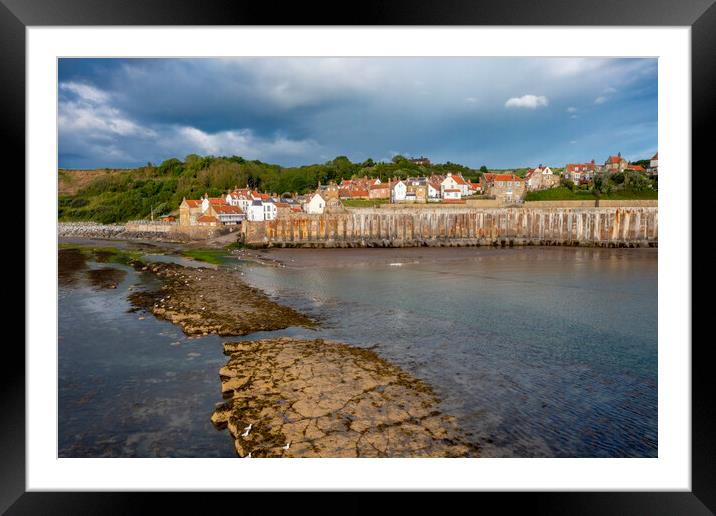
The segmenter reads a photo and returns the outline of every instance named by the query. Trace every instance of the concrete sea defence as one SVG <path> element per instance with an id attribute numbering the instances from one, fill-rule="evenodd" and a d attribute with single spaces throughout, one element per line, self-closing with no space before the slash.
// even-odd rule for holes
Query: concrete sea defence
<path id="1" fill-rule="evenodd" d="M 58 222 L 58 237 L 71 237 L 109 239 L 150 239 L 177 242 L 184 242 L 194 240 L 203 240 L 238 230 L 237 226 L 221 226 L 217 227 L 203 226 L 182 226 L 176 223 L 172 223 L 144 221 L 131 221 L 124 224 L 103 224 L 92 222 Z"/>
<path id="2" fill-rule="evenodd" d="M 507 245 L 555 245 L 621 247 L 656 247 L 658 243 L 658 207 L 633 207 L 566 208 L 560 207 L 461 208 L 387 210 L 377 208 L 353 209 L 340 213 L 328 213 L 320 215 L 293 214 L 270 221 L 244 223 L 242 230 L 245 244 L 258 247 L 382 247 Z"/>
<path id="3" fill-rule="evenodd" d="M 125 226 L 122 224 L 102 224 L 91 222 L 62 222 L 58 224 L 58 237 L 65 237 L 101 238 L 114 238 L 125 231 Z"/>

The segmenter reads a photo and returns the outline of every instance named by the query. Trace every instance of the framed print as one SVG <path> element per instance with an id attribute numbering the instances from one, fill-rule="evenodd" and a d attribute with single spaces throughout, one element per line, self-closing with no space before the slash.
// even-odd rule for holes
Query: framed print
<path id="1" fill-rule="evenodd" d="M 651 6 L 637 0 L 612 6 L 548 2 L 538 8 L 509 2 L 444 6 L 364 5 L 350 27 L 325 18 L 316 26 L 310 6 L 273 13 L 218 1 L 212 9 L 181 1 L 172 10 L 137 2 L 121 7 L 2 0 L 4 134 L 16 150 L 25 134 L 26 351 L 5 373 L 1 508 L 12 513 L 136 510 L 143 502 L 137 491 L 527 491 L 548 512 L 710 513 L 715 505 L 709 365 L 691 339 L 692 169 L 706 166 L 705 126 L 713 110 L 716 7 L 709 1 Z"/>

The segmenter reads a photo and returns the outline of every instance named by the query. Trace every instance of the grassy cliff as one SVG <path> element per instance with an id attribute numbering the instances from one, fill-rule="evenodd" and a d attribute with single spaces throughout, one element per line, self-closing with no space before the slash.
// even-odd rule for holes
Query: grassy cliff
<path id="1" fill-rule="evenodd" d="M 60 221 L 76 221 L 83 220 L 110 223 L 150 217 L 152 211 L 157 216 L 177 210 L 182 198 L 198 198 L 206 192 L 211 196 L 217 196 L 235 187 L 250 187 L 279 194 L 296 192 L 300 194 L 315 190 L 318 183 L 326 184 L 332 180 L 338 181 L 356 176 L 380 177 L 383 181 L 393 176 L 406 177 L 414 175 L 428 175 L 432 173 L 461 172 L 467 178 L 478 180 L 480 173 L 467 167 L 452 163 L 418 166 L 399 156 L 387 163 L 376 163 L 371 160 L 361 163 L 353 163 L 345 157 L 339 157 L 326 163 L 287 168 L 258 161 L 249 161 L 237 156 L 221 157 L 189 155 L 184 161 L 170 159 L 157 166 L 150 164 L 134 169 L 60 170 L 58 174 L 58 217 Z"/>

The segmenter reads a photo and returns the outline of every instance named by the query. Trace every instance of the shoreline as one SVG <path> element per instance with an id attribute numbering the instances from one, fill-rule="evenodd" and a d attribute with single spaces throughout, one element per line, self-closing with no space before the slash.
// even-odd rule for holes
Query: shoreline
<path id="1" fill-rule="evenodd" d="M 223 350 L 229 361 L 218 372 L 224 403 L 213 411 L 211 421 L 219 429 L 227 428 L 239 456 L 272 457 L 413 457 L 457 457 L 476 456 L 478 448 L 463 437 L 453 416 L 443 414 L 435 408 L 440 401 L 429 385 L 381 358 L 370 350 L 331 341 L 276 337 L 256 341 L 226 342 Z M 315 321 L 289 308 L 272 301 L 262 292 L 244 283 L 236 271 L 187 267 L 171 263 L 144 262 L 132 256 L 100 249 L 60 249 L 59 260 L 66 286 L 71 286 L 83 271 L 92 280 L 92 269 L 86 265 L 91 261 L 106 264 L 102 271 L 114 280 L 112 263 L 123 263 L 144 274 L 150 274 L 162 284 L 160 290 L 135 289 L 128 296 L 133 311 L 144 311 L 181 327 L 187 336 L 209 335 L 238 336 L 261 331 L 271 331 L 295 326 L 316 327 Z M 242 435 L 248 423 L 254 425 L 253 433 Z M 114 288 L 103 283 L 99 288 Z"/>

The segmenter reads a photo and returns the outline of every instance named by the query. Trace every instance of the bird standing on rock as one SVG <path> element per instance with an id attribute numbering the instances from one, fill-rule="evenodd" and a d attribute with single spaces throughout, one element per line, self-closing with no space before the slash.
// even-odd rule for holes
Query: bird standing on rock
<path id="1" fill-rule="evenodd" d="M 248 426 L 244 428 L 244 433 L 240 435 L 243 437 L 247 437 L 252 428 L 252 424 L 249 424 Z"/>
<path id="2" fill-rule="evenodd" d="M 285 450 L 288 450 L 290 447 L 291 441 L 287 442 L 285 446 L 281 447 Z"/>

